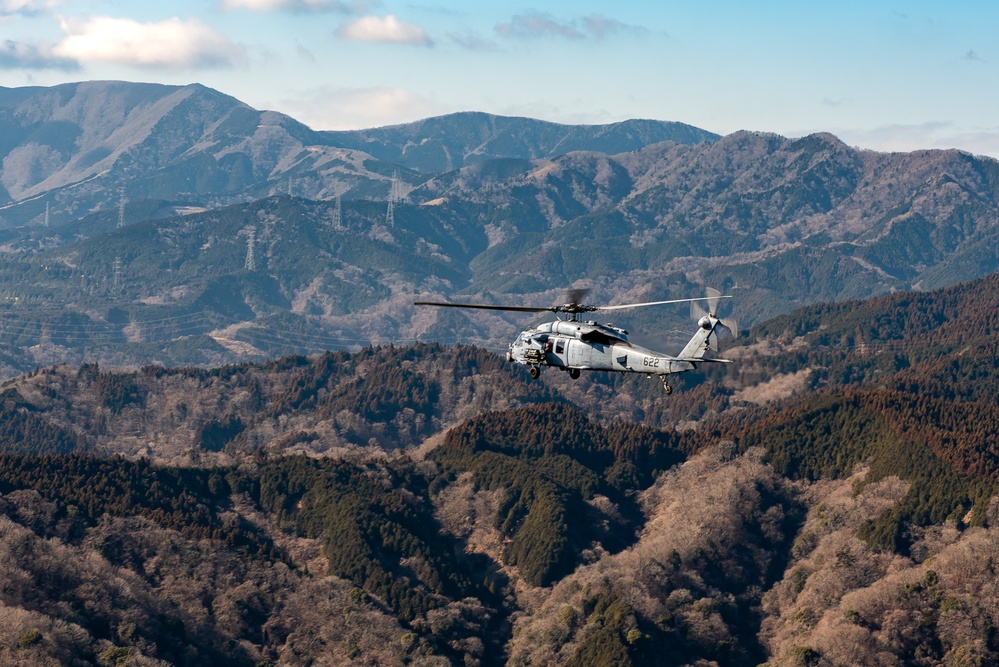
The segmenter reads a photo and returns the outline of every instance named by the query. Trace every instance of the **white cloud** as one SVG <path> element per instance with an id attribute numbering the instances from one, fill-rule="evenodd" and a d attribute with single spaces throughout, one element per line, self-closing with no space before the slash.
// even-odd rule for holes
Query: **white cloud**
<path id="1" fill-rule="evenodd" d="M 363 129 L 410 122 L 443 113 L 436 104 L 410 91 L 400 88 L 362 88 L 340 89 L 329 87 L 324 87 L 310 90 L 301 98 L 288 101 L 280 105 L 294 117 L 315 130 L 329 130 Z"/>
<path id="2" fill-rule="evenodd" d="M 431 46 L 433 43 L 428 34 L 419 26 L 399 21 L 395 16 L 390 14 L 385 16 L 366 16 L 345 24 L 336 30 L 337 36 L 354 41 L 385 42 Z"/>
<path id="3" fill-rule="evenodd" d="M 53 49 L 54 55 L 83 63 L 96 62 L 117 64 L 142 68 L 183 69 L 232 65 L 243 58 L 242 50 L 223 35 L 197 19 L 183 20 L 176 17 L 161 22 L 143 23 L 130 19 L 103 17 L 95 17 L 82 20 L 63 20 L 62 27 L 67 34 Z"/>
<path id="4" fill-rule="evenodd" d="M 364 0 L 358 0 L 351 2 L 340 0 L 222 0 L 222 9 L 227 10 L 245 9 L 253 11 L 263 11 L 286 10 L 301 12 L 323 12 L 328 11 L 349 14 L 357 14 L 364 13 L 372 4 Z"/>

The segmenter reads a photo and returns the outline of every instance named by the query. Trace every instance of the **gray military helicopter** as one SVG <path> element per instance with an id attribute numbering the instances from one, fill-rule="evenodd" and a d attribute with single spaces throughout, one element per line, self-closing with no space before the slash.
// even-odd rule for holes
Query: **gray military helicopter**
<path id="1" fill-rule="evenodd" d="M 671 374 L 694 370 L 699 362 L 730 363 L 730 360 L 709 356 L 718 350 L 718 329 L 722 328 L 737 336 L 738 326 L 733 321 L 720 319 L 716 314 L 719 301 L 729 297 L 709 288 L 707 297 L 658 301 L 607 306 L 593 306 L 579 303 L 589 290 L 569 289 L 567 303 L 550 307 L 536 307 L 421 301 L 413 302 L 417 306 L 426 306 L 538 313 L 555 312 L 557 319 L 521 332 L 508 348 L 506 356 L 508 361 L 527 365 L 532 379 L 540 377 L 541 369 L 549 366 L 568 372 L 571 378 L 578 379 L 582 370 L 642 373 L 659 377 L 667 394 L 673 393 L 667 377 Z M 615 326 L 581 319 L 583 314 L 599 311 L 610 311 L 676 303 L 690 303 L 692 315 L 698 321 L 698 328 L 679 355 L 672 356 L 639 346 L 629 341 L 627 331 Z M 698 308 L 698 303 L 707 301 L 708 309 Z"/>

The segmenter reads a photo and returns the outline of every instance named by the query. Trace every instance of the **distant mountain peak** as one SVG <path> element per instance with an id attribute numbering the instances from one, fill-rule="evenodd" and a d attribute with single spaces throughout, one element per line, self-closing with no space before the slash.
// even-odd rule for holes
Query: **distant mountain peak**
<path id="1" fill-rule="evenodd" d="M 124 191 L 128 199 L 169 199 L 216 206 L 286 192 L 317 199 L 344 196 L 381 199 L 387 197 L 395 167 L 423 174 L 452 171 L 465 165 L 500 158 L 527 159 L 553 157 L 580 149 L 617 154 L 662 141 L 693 143 L 718 139 L 716 135 L 683 124 L 643 120 L 590 126 L 570 125 L 470 111 L 381 128 L 340 132 L 318 132 L 280 112 L 257 110 L 230 96 L 196 82 L 183 86 L 115 81 L 85 81 L 49 87 L 0 88 L 0 206 L 7 204 L 7 226 L 39 216 L 37 206 L 15 211 L 17 203 L 45 199 L 65 212 L 95 210 L 116 205 L 120 195 L 109 197 L 107 193 Z"/>

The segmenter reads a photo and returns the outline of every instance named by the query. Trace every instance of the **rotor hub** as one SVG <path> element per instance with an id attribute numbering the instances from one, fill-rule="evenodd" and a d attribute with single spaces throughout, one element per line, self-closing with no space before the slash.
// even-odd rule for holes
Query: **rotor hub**
<path id="1" fill-rule="evenodd" d="M 566 303 L 554 308 L 556 312 L 562 312 L 570 314 L 576 314 L 595 311 L 598 307 L 575 303 Z"/>

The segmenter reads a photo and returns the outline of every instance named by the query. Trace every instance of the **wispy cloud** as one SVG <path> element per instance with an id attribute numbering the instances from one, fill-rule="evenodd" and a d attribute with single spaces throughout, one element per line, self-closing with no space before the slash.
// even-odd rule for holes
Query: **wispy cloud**
<path id="1" fill-rule="evenodd" d="M 81 20 L 63 20 L 62 27 L 67 35 L 53 49 L 53 55 L 86 64 L 91 62 L 110 63 L 140 68 L 177 70 L 229 66 L 241 61 L 243 57 L 242 49 L 220 33 L 196 19 L 184 20 L 175 17 L 161 22 L 143 23 L 130 19 L 103 17 L 93 17 Z"/>
<path id="2" fill-rule="evenodd" d="M 612 34 L 622 31 L 640 31 L 640 29 L 599 14 L 593 14 L 577 20 L 561 21 L 546 13 L 538 12 L 529 12 L 513 16 L 510 21 L 495 25 L 495 32 L 502 37 L 529 38 L 555 37 L 576 40 L 589 39 L 602 39 Z"/>
<path id="3" fill-rule="evenodd" d="M 849 106 L 853 104 L 853 100 L 846 98 L 836 98 L 824 97 L 821 101 L 822 105 L 833 108 L 841 108 Z"/>
<path id="4" fill-rule="evenodd" d="M 974 50 L 969 50 L 964 56 L 965 61 L 966 60 L 980 62 L 987 62 L 980 57 L 978 53 Z"/>
<path id="5" fill-rule="evenodd" d="M 337 29 L 335 34 L 341 38 L 354 41 L 397 43 L 427 46 L 432 46 L 433 42 L 424 29 L 416 25 L 399 21 L 396 16 L 390 14 L 383 16 L 366 16 L 344 24 Z"/>
<path id="6" fill-rule="evenodd" d="M 497 42 L 493 40 L 484 38 L 472 32 L 467 32 L 463 34 L 459 33 L 449 33 L 447 36 L 451 42 L 461 48 L 471 51 L 487 52 L 500 50 Z"/>
<path id="7" fill-rule="evenodd" d="M 80 69 L 80 65 L 76 60 L 52 54 L 52 45 L 31 44 L 15 42 L 10 39 L 0 43 L 0 70 L 29 69 L 38 70 L 55 69 L 53 70 L 74 71 Z"/>
<path id="8" fill-rule="evenodd" d="M 43 14 L 51 11 L 63 4 L 61 0 L 0 0 L 0 16 L 21 15 L 34 15 Z"/>
<path id="9" fill-rule="evenodd" d="M 586 36 L 570 22 L 560 22 L 548 14 L 536 12 L 514 15 L 509 22 L 496 25 L 495 29 L 496 33 L 504 37 L 534 38 L 546 36 L 555 36 L 570 39 L 582 39 Z"/>
<path id="10" fill-rule="evenodd" d="M 349 1 L 341 0 L 222 0 L 221 6 L 225 10 L 231 10 L 244 9 L 254 11 L 270 11 L 283 10 L 297 12 L 331 12 L 347 14 L 364 14 L 379 3 L 362 0 Z"/>
<path id="11" fill-rule="evenodd" d="M 834 130 L 835 134 L 849 144 L 880 151 L 907 152 L 920 149 L 951 149 L 955 148 L 975 154 L 999 157 L 999 127 L 971 129 L 959 128 L 954 123 L 945 121 L 932 121 L 924 123 L 908 125 L 898 124 L 887 125 L 865 130 L 849 129 Z"/>
<path id="12" fill-rule="evenodd" d="M 313 52 L 300 43 L 296 43 L 296 51 L 298 55 L 301 59 L 311 63 L 316 63 L 317 60 Z"/>
<path id="13" fill-rule="evenodd" d="M 413 121 L 418 119 L 440 114 L 441 110 L 435 103 L 411 91 L 401 88 L 338 88 L 327 86 L 311 90 L 298 99 L 285 101 L 281 106 L 293 110 L 294 116 L 314 129 L 325 130 L 362 129 Z"/>
<path id="14" fill-rule="evenodd" d="M 615 33 L 623 31 L 635 31 L 636 28 L 616 20 L 596 14 L 582 18 L 582 22 L 587 32 L 594 37 L 600 39 Z"/>

